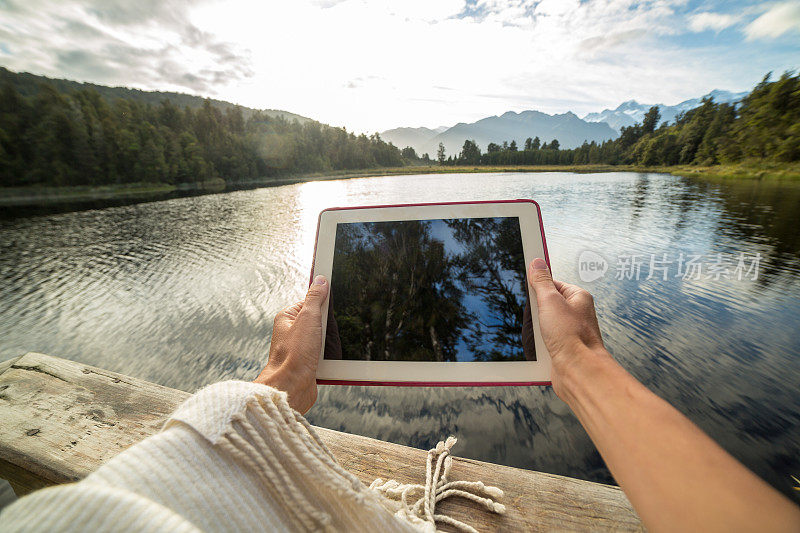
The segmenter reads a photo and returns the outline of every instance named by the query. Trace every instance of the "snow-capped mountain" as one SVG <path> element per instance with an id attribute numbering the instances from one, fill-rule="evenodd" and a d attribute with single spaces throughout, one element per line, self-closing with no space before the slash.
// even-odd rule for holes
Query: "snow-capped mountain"
<path id="1" fill-rule="evenodd" d="M 652 105 L 658 105 L 661 115 L 661 121 L 673 122 L 678 114 L 691 110 L 699 106 L 702 98 L 711 97 L 718 103 L 736 103 L 749 93 L 745 92 L 737 93 L 723 90 L 715 90 L 700 98 L 689 99 L 672 106 L 661 104 L 641 104 L 633 100 L 624 102 L 614 110 L 606 109 L 600 112 L 586 114 L 582 119 L 588 122 L 605 122 L 618 131 L 624 126 L 631 126 L 642 121 L 644 115 Z"/>
<path id="2" fill-rule="evenodd" d="M 522 146 L 526 138 L 538 136 L 543 143 L 558 139 L 563 148 L 573 148 L 582 144 L 584 140 L 600 142 L 617 137 L 622 127 L 641 123 L 645 114 L 653 104 L 641 104 L 632 99 L 621 104 L 614 110 L 607 109 L 597 113 L 589 113 L 581 119 L 572 112 L 552 115 L 532 110 L 517 113 L 509 111 L 499 116 L 487 117 L 472 123 L 460 123 L 450 127 L 440 127 L 435 129 L 402 127 L 382 132 L 381 137 L 399 147 L 411 146 L 420 154 L 427 153 L 434 158 L 439 142 L 444 143 L 447 154 L 458 154 L 466 139 L 474 140 L 483 151 L 490 142 L 499 143 L 515 140 L 518 146 Z M 673 122 L 678 114 L 698 107 L 704 97 L 710 97 L 719 103 L 734 103 L 746 96 L 747 92 L 736 93 L 722 90 L 714 90 L 703 97 L 690 99 L 671 106 L 660 104 L 661 122 Z"/>

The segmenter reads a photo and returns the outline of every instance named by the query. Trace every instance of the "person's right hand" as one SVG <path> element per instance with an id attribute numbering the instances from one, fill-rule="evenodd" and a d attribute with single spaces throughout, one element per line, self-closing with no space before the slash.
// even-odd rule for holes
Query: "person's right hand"
<path id="1" fill-rule="evenodd" d="M 562 398 L 562 382 L 567 371 L 584 357 L 610 357 L 603 344 L 595 312 L 593 298 L 589 292 L 577 286 L 567 283 L 553 280 L 546 262 L 538 257 L 528 267 L 528 281 L 535 293 L 538 307 L 539 323 L 543 338 L 552 359 L 552 379 L 554 390 Z"/>

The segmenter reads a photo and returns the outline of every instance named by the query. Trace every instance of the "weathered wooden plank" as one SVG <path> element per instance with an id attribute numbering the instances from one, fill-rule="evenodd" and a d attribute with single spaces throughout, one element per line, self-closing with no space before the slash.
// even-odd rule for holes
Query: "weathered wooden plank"
<path id="1" fill-rule="evenodd" d="M 53 485 L 53 483 L 42 478 L 21 467 L 7 461 L 0 459 L 0 479 L 4 479 L 8 481 L 14 493 L 18 496 L 22 496 L 38 489 Z"/>
<path id="2" fill-rule="evenodd" d="M 18 492 L 28 492 L 47 485 L 80 479 L 95 469 L 104 461 L 159 429 L 163 421 L 189 394 L 119 374 L 43 354 L 29 353 L 8 364 L 0 376 L 0 476 L 9 480 Z M 442 511 L 473 525 L 480 531 L 531 530 L 640 530 L 642 526 L 625 496 L 618 488 L 565 477 L 518 469 L 455 457 L 452 479 L 480 480 L 504 488 L 507 513 L 502 516 L 490 514 L 462 500 L 452 499 L 442 503 Z M 317 427 L 318 432 L 342 465 L 368 484 L 377 477 L 397 479 L 402 482 L 423 481 L 425 476 L 426 451 Z"/>
<path id="3" fill-rule="evenodd" d="M 4 421 L 0 435 L 0 459 L 24 468 L 46 482 L 59 483 L 80 479 L 95 469 L 102 462 L 158 430 L 164 419 L 189 394 L 118 374 L 42 354 L 29 353 L 14 362 L 0 377 L 0 420 Z"/>
<path id="4" fill-rule="evenodd" d="M 2 374 L 6 370 L 19 359 L 23 356 L 19 356 L 2 362 L 0 362 L 0 374 Z"/>
<path id="5" fill-rule="evenodd" d="M 480 531 L 528 531 L 567 530 L 641 530 L 642 526 L 624 494 L 619 488 L 571 478 L 498 465 L 455 456 L 451 473 L 451 479 L 478 480 L 502 488 L 506 494 L 502 501 L 507 507 L 507 512 L 503 517 L 478 510 L 466 500 L 454 499 L 446 500 L 441 506 L 442 511 L 469 523 Z M 426 451 L 322 428 L 316 428 L 342 465 L 367 484 L 378 477 L 396 479 L 401 482 L 424 482 Z"/>

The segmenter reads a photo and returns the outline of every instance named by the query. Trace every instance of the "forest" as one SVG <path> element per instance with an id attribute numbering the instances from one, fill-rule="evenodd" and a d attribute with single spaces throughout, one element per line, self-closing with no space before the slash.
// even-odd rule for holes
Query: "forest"
<path id="1" fill-rule="evenodd" d="M 518 147 L 515 141 L 500 144 L 490 143 L 484 154 L 474 141 L 466 140 L 460 153 L 456 156 L 446 157 L 442 146 L 437 155 L 440 163 L 454 165 L 571 165 L 596 164 L 652 166 L 693 165 L 707 166 L 748 161 L 795 162 L 800 160 L 800 75 L 788 72 L 772 82 L 769 74 L 738 104 L 715 103 L 712 99 L 704 99 L 700 106 L 678 116 L 673 124 L 659 123 L 660 115 L 657 106 L 650 108 L 640 124 L 622 128 L 619 138 L 601 143 L 591 142 L 570 150 L 560 149 L 558 140 L 546 141 L 535 137 L 527 139 L 522 147 Z"/>
<path id="2" fill-rule="evenodd" d="M 376 135 L 359 135 L 285 112 L 251 110 L 223 102 L 173 93 L 154 93 L 56 80 L 0 69 L 0 187 L 147 184 L 181 185 L 221 180 L 228 184 L 245 183 L 307 173 L 392 167 L 431 162 L 426 153 L 421 159 L 410 146 L 401 150 Z M 489 144 L 485 152 L 472 140 L 466 140 L 459 154 L 447 156 L 442 145 L 435 157 L 441 165 L 576 165 L 595 164 L 643 166 L 712 165 L 745 162 L 800 162 L 800 76 L 788 71 L 775 81 L 768 74 L 741 102 L 732 105 L 705 99 L 700 106 L 678 116 L 673 124 L 661 123 L 658 107 L 651 107 L 640 124 L 622 128 L 619 138 L 601 143 L 592 142 L 573 149 L 561 149 L 558 139 L 546 140 L 531 136 L 519 147 L 515 141 Z"/>
<path id="3" fill-rule="evenodd" d="M 35 90 L 6 79 L 0 87 L 0 187 L 99 185 L 141 183 L 162 183 L 174 185 L 221 179 L 228 183 L 242 182 L 309 172 L 357 169 L 404 165 L 406 161 L 398 148 L 374 135 L 358 135 L 309 120 L 288 119 L 283 116 L 229 105 L 225 109 L 206 99 L 196 107 L 179 106 L 167 97 L 157 104 L 135 98 L 111 98 L 92 88 L 71 89 L 40 82 Z"/>
<path id="4" fill-rule="evenodd" d="M 517 217 L 447 219 L 337 224 L 331 279 L 331 293 L 326 340 L 326 358 L 385 361 L 520 361 L 536 359 L 519 222 Z"/>

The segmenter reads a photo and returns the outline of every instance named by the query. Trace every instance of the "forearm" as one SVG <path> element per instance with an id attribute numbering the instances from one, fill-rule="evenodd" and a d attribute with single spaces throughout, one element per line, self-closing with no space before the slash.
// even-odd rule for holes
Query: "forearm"
<path id="1" fill-rule="evenodd" d="M 597 447 L 615 478 L 626 493 L 649 530 L 741 530 L 755 529 L 796 531 L 800 526 L 800 510 L 787 499 L 739 463 L 683 415 L 632 377 L 606 353 L 595 354 L 588 350 L 572 359 L 562 373 L 561 396 L 570 406 Z"/>

